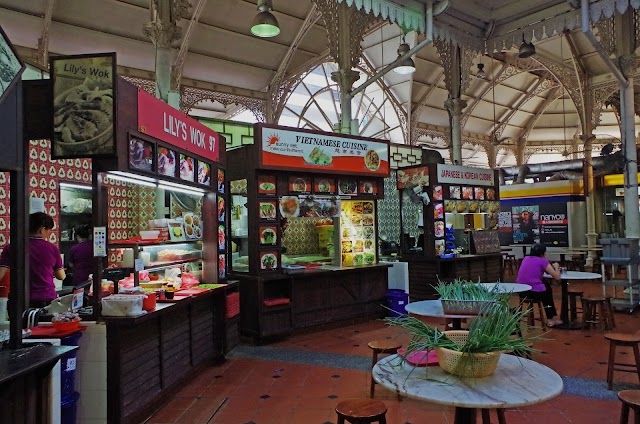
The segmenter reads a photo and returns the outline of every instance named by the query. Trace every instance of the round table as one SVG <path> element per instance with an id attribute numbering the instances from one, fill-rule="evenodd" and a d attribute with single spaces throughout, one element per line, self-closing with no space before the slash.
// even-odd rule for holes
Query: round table
<path id="1" fill-rule="evenodd" d="M 582 328 L 582 323 L 574 322 L 569 321 L 568 298 L 568 284 L 569 280 L 588 280 L 601 279 L 602 275 L 597 273 L 576 271 L 567 271 L 561 275 L 561 311 L 560 318 L 564 323 L 557 325 L 552 328 L 565 329 L 578 329 Z M 553 278 L 548 274 L 544 273 L 544 278 Z"/>
<path id="2" fill-rule="evenodd" d="M 534 361 L 503 353 L 500 358 L 496 372 L 491 376 L 483 378 L 462 378 L 446 373 L 439 367 L 416 368 L 402 360 L 399 355 L 388 356 L 377 362 L 372 371 L 373 379 L 384 387 L 397 393 L 413 398 L 455 407 L 455 424 L 474 424 L 476 420 L 476 409 L 512 408 L 535 404 L 553 398 L 561 393 L 563 386 L 562 378 L 551 369 Z"/>
<path id="3" fill-rule="evenodd" d="M 498 282 L 494 283 L 478 283 L 486 287 L 490 290 L 493 290 L 497 285 L 497 293 L 515 293 L 524 292 L 530 290 L 531 286 L 526 284 L 512 283 L 507 283 Z"/>

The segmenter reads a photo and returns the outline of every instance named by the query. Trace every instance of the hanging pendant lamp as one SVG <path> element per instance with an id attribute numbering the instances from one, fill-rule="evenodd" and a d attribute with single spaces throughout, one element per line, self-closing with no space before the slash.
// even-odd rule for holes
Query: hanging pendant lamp
<path id="1" fill-rule="evenodd" d="M 486 80 L 488 80 L 488 76 L 484 70 L 484 64 L 482 63 L 478 63 L 477 66 L 478 70 L 476 74 L 476 78 Z"/>
<path id="2" fill-rule="evenodd" d="M 522 43 L 519 49 L 518 57 L 521 58 L 527 58 L 535 54 L 536 54 L 535 46 L 530 42 L 527 43 L 525 40 L 524 33 L 522 36 Z"/>
<path id="3" fill-rule="evenodd" d="M 411 74 L 416 71 L 415 62 L 410 58 L 412 57 L 408 57 L 393 69 L 395 73 L 403 75 Z M 404 55 L 410 51 L 410 47 L 405 41 L 405 37 L 403 34 L 402 42 L 398 48 L 397 53 L 399 58 Z"/>
<path id="4" fill-rule="evenodd" d="M 273 9 L 271 0 L 258 0 L 257 7 L 258 12 L 252 23 L 251 29 L 251 33 L 257 37 L 266 38 L 277 36 L 280 32 L 279 24 L 275 16 L 271 12 Z"/>

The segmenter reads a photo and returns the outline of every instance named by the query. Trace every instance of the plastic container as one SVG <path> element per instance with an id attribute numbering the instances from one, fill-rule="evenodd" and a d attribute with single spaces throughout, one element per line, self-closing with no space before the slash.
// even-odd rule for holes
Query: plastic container
<path id="1" fill-rule="evenodd" d="M 63 398 L 61 405 L 61 417 L 60 424 L 76 424 L 77 406 L 77 401 L 79 400 L 80 394 L 77 392 L 73 392 L 69 398 L 65 399 Z"/>
<path id="2" fill-rule="evenodd" d="M 142 314 L 143 312 L 142 306 L 145 295 L 129 295 L 119 294 L 109 296 L 101 300 L 102 308 L 102 315 L 107 316 L 137 316 Z"/>
<path id="3" fill-rule="evenodd" d="M 63 404 L 76 395 L 75 390 L 76 357 L 78 351 L 76 350 L 70 353 L 69 353 L 61 358 L 61 399 Z M 64 346 L 78 346 L 79 340 L 82 335 L 81 331 L 61 339 L 61 344 Z"/>
<path id="4" fill-rule="evenodd" d="M 398 317 L 407 313 L 405 308 L 408 302 L 408 294 L 404 290 L 400 289 L 388 289 L 387 292 L 387 306 L 390 310 L 388 313 L 389 316 L 394 317 Z"/>
<path id="5" fill-rule="evenodd" d="M 143 230 L 139 232 L 141 239 L 146 240 L 155 240 L 159 238 L 160 232 L 159 230 Z"/>

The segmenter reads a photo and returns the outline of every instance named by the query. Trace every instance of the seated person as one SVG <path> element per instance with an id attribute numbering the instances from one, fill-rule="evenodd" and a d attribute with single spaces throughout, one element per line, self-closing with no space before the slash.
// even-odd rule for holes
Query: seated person
<path id="1" fill-rule="evenodd" d="M 545 312 L 548 319 L 547 326 L 552 327 L 556 325 L 562 324 L 562 320 L 556 319 L 557 313 L 553 299 L 553 295 L 551 287 L 543 281 L 543 276 L 545 272 L 556 280 L 560 280 L 559 264 L 555 261 L 552 265 L 546 258 L 546 247 L 540 243 L 536 243 L 531 248 L 530 255 L 524 257 L 518 272 L 516 282 L 529 285 L 532 287 L 530 291 L 520 293 L 520 297 L 542 302 L 545 308 Z"/>

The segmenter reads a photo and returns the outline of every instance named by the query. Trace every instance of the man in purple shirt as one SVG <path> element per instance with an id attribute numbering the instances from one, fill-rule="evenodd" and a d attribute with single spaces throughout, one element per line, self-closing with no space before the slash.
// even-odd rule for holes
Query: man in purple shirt
<path id="1" fill-rule="evenodd" d="M 561 279 L 558 262 L 551 264 L 546 258 L 546 246 L 538 242 L 532 246 L 529 256 L 524 257 L 519 269 L 516 281 L 517 283 L 530 285 L 532 287 L 530 291 L 521 293 L 519 297 L 542 301 L 547 318 L 547 326 L 552 327 L 556 325 L 562 324 L 562 320 L 556 319 L 557 313 L 553 299 L 552 288 L 543 281 L 543 276 L 545 272 L 557 280 Z"/>
<path id="2" fill-rule="evenodd" d="M 48 241 L 53 230 L 54 224 L 53 218 L 42 211 L 29 215 L 29 239 L 28 243 L 29 259 L 29 306 L 37 308 L 46 306 L 57 297 L 53 276 L 64 281 L 65 274 L 59 250 L 55 245 Z M 0 256 L 0 281 L 3 277 L 10 265 L 11 245 L 6 245 Z"/>

